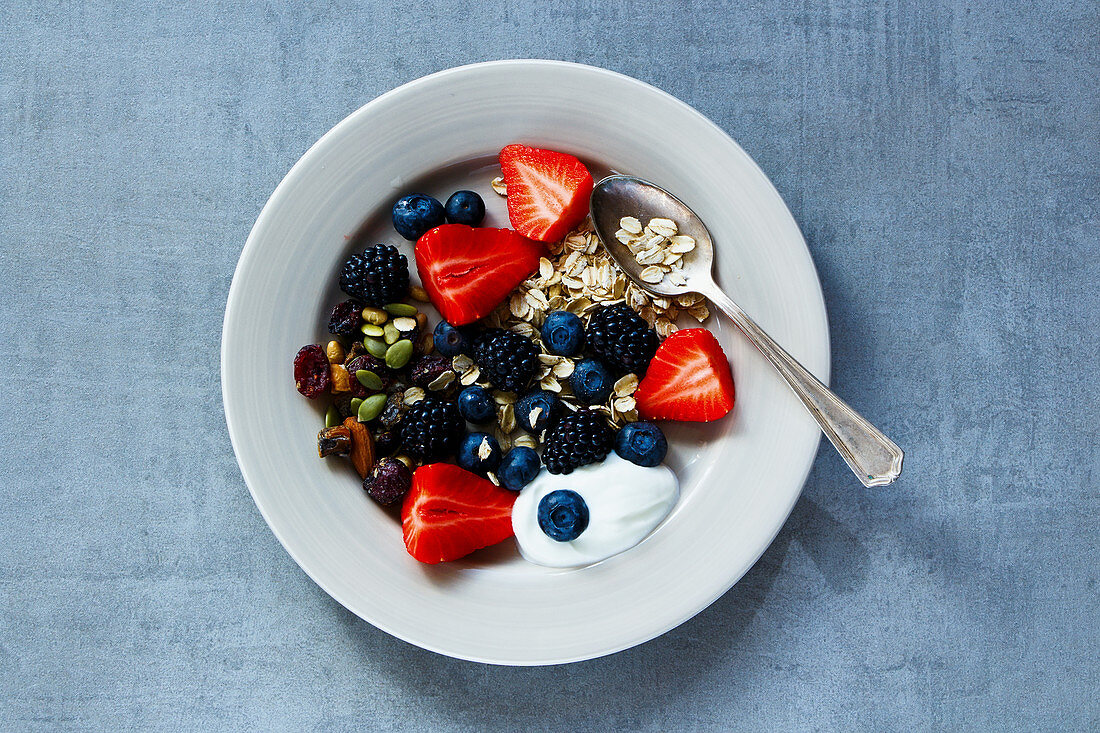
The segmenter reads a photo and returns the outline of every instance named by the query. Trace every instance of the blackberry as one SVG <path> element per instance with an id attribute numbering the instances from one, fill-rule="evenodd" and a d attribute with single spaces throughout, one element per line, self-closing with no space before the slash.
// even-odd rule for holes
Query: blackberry
<path id="1" fill-rule="evenodd" d="M 454 452 L 462 436 L 464 423 L 453 403 L 430 398 L 426 398 L 409 407 L 400 424 L 404 448 L 412 455 L 426 462 L 440 459 Z"/>
<path id="2" fill-rule="evenodd" d="M 569 474 L 576 468 L 603 460 L 611 450 L 614 437 L 614 432 L 604 417 L 595 411 L 582 410 L 564 415 L 548 432 L 542 457 L 548 471 L 553 474 Z"/>
<path id="3" fill-rule="evenodd" d="M 371 306 L 380 306 L 402 300 L 409 290 L 409 275 L 407 258 L 391 245 L 377 244 L 361 254 L 352 255 L 345 264 L 339 282 L 340 288 L 349 295 L 365 302 Z"/>
<path id="4" fill-rule="evenodd" d="M 659 345 L 657 333 L 626 304 L 621 303 L 611 306 L 601 307 L 590 318 L 586 332 L 586 341 L 589 347 L 617 376 L 633 372 L 639 376 L 644 374 Z"/>
<path id="5" fill-rule="evenodd" d="M 539 349 L 531 340 L 512 331 L 498 328 L 492 328 L 486 330 L 474 340 L 473 357 L 481 371 L 482 376 L 499 389 L 514 392 L 522 392 L 537 371 L 538 363 Z"/>

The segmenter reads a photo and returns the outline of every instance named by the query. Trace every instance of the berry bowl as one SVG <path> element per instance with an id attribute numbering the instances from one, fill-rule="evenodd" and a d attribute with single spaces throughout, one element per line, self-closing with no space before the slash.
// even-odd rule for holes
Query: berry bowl
<path id="1" fill-rule="evenodd" d="M 301 343 L 323 341 L 343 262 L 367 243 L 393 244 L 411 259 L 411 245 L 395 235 L 390 219 L 394 202 L 411 190 L 446 199 L 447 191 L 474 190 L 487 204 L 485 227 L 506 227 L 509 220 L 489 183 L 499 172 L 495 157 L 503 145 L 516 141 L 575 154 L 596 174 L 627 171 L 673 191 L 706 221 L 715 239 L 717 278 L 791 354 L 825 382 L 829 367 L 828 329 L 820 284 L 800 230 L 767 177 L 728 135 L 689 106 L 640 81 L 597 68 L 552 61 L 500 61 L 451 69 L 409 83 L 363 106 L 322 137 L 287 174 L 263 209 L 244 247 L 229 293 L 222 341 L 222 388 L 228 428 L 245 483 L 276 537 L 306 573 L 342 605 L 380 629 L 425 649 L 467 660 L 514 665 L 559 664 L 606 655 L 642 643 L 690 619 L 735 584 L 770 544 L 798 497 L 818 447 L 819 428 L 765 361 L 728 322 L 712 316 L 705 325 L 720 341 L 737 380 L 733 412 L 716 422 L 669 425 L 667 464 L 680 479 L 680 500 L 658 528 L 634 548 L 595 564 L 569 569 L 540 567 L 522 560 L 512 539 L 441 566 L 420 564 L 405 552 L 398 513 L 371 500 L 346 464 L 317 459 L 316 437 L 325 409 L 298 396 L 290 363 Z"/>

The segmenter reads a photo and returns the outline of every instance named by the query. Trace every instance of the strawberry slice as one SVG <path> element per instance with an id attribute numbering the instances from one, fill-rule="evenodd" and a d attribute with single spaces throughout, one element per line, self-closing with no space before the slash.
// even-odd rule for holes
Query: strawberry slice
<path id="1" fill-rule="evenodd" d="M 432 564 L 458 559 L 480 549 L 500 542 L 513 535 L 511 513 L 516 494 L 495 485 L 491 482 L 452 464 L 437 463 L 424 466 L 415 471 L 411 488 L 404 501 L 402 512 L 403 537 L 408 553 L 420 562 Z"/>
<path id="2" fill-rule="evenodd" d="M 592 176 L 580 160 L 571 155 L 512 143 L 501 150 L 499 157 L 507 192 L 507 203 L 510 222 L 515 230 L 531 238 L 546 242 L 557 241 L 584 219 L 588 212 L 593 183 Z"/>
<path id="3" fill-rule="evenodd" d="M 659 346 L 634 396 L 641 416 L 645 419 L 665 419 L 700 422 L 716 420 L 727 414 L 734 406 L 735 390 L 731 369 L 718 341 L 708 330 L 701 328 L 676 331 Z"/>
<path id="4" fill-rule="evenodd" d="M 454 325 L 468 324 L 489 314 L 520 283 L 538 268 L 540 259 L 545 253 L 545 246 L 508 229 L 476 228 L 460 224 L 446 224 L 427 231 L 415 244 L 415 257 L 418 273 L 431 300 L 446 321 Z"/>

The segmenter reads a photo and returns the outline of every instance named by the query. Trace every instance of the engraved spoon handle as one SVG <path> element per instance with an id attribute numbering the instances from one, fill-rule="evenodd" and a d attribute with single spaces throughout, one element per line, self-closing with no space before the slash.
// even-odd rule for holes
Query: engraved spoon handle
<path id="1" fill-rule="evenodd" d="M 779 345 L 714 283 L 702 293 L 724 312 L 776 369 L 812 414 L 825 434 L 863 484 L 868 487 L 890 484 L 900 476 L 903 459 L 903 451 L 881 432 L 838 397 Z"/>

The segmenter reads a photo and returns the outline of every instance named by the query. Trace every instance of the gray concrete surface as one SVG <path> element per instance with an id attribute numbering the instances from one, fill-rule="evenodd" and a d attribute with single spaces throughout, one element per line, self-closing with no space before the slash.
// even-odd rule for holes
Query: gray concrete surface
<path id="1" fill-rule="evenodd" d="M 449 3 L 235 3 L 0 3 L 0 370 L 6 375 L 0 401 L 0 728 L 13 731 L 66 729 L 301 730 L 1095 730 L 1100 724 L 1098 428 L 1100 227 L 1100 7 L 1094 2 L 764 2 L 496 2 L 480 10 Z M 806 234 L 824 284 L 831 320 L 835 387 L 907 448 L 907 474 L 892 489 L 860 491 L 837 456 L 823 447 L 798 508 L 777 540 L 743 582 L 694 620 L 653 642 L 609 658 L 560 668 L 507 670 L 445 659 L 395 640 L 345 612 L 309 580 L 278 545 L 249 498 L 231 452 L 220 403 L 218 353 L 223 306 L 235 262 L 255 216 L 284 173 L 317 137 L 358 106 L 402 82 L 460 63 L 507 57 L 550 57 L 598 64 L 652 82 L 695 106 L 732 134 L 772 177 Z"/>

